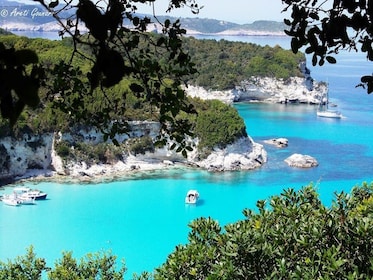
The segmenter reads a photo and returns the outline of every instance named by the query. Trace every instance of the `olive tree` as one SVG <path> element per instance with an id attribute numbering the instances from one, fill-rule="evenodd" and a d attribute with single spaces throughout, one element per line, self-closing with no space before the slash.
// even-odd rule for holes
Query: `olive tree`
<path id="1" fill-rule="evenodd" d="M 291 43 L 291 47 L 294 53 L 304 47 L 306 53 L 312 54 L 312 65 L 323 65 L 326 61 L 330 63 L 336 63 L 336 56 L 341 50 L 358 51 L 365 53 L 368 60 L 373 62 L 373 1 L 369 0 L 336 0 L 332 1 L 316 0 L 281 0 L 285 7 L 284 11 L 291 10 L 291 18 L 284 20 L 286 25 L 290 27 L 284 32 L 292 38 Z M 369 74 L 362 77 L 359 86 L 366 88 L 368 93 L 373 93 L 373 75 Z"/>

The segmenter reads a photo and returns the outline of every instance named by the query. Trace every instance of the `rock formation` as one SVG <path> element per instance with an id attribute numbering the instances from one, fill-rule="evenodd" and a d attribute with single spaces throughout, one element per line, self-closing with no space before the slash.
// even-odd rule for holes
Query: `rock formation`
<path id="1" fill-rule="evenodd" d="M 304 61 L 298 66 L 305 77 L 293 77 L 286 79 L 281 79 L 266 77 L 251 77 L 245 81 L 242 81 L 241 84 L 232 90 L 218 91 L 207 90 L 201 87 L 193 86 L 189 86 L 185 89 L 188 95 L 192 97 L 198 97 L 202 99 L 217 99 L 229 104 L 234 102 L 249 101 L 276 103 L 293 103 L 318 104 L 327 91 L 327 87 L 326 83 L 314 81 L 309 72 Z"/>
<path id="2" fill-rule="evenodd" d="M 241 85 L 232 90 L 216 91 L 207 90 L 201 87 L 189 86 L 185 89 L 188 95 L 192 97 L 197 97 L 203 99 L 217 99 L 229 104 L 234 102 L 251 101 L 273 103 L 294 103 L 315 104 L 319 104 L 321 97 L 325 95 L 327 88 L 326 84 L 314 82 L 314 86 L 310 90 L 305 79 L 300 77 L 293 77 L 286 80 L 264 77 L 252 77 L 250 80 L 244 81 Z"/>
<path id="3" fill-rule="evenodd" d="M 28 169 L 39 169 L 46 170 L 50 168 L 51 164 L 51 155 L 53 138 L 53 134 L 45 134 L 40 136 L 24 134 L 22 139 L 15 139 L 10 137 L 2 138 L 0 146 L 0 180 L 24 175 Z"/>
<path id="4" fill-rule="evenodd" d="M 267 161 L 267 154 L 262 145 L 255 143 L 250 137 L 246 137 L 237 140 L 236 142 L 230 145 L 223 149 L 214 149 L 214 152 L 209 155 L 206 159 L 199 161 L 195 161 L 195 164 L 205 169 L 212 171 L 242 170 L 249 170 L 254 169 L 259 167 Z"/>
<path id="5" fill-rule="evenodd" d="M 279 148 L 283 148 L 288 146 L 288 139 L 284 138 L 276 138 L 274 139 L 264 140 L 264 143 L 268 144 L 273 145 Z"/>
<path id="6" fill-rule="evenodd" d="M 309 168 L 318 166 L 318 163 L 316 159 L 308 155 L 296 154 L 294 154 L 289 157 L 285 159 L 285 161 L 288 165 L 292 167 L 305 168 Z"/>
<path id="7" fill-rule="evenodd" d="M 259 167 L 267 161 L 267 154 L 262 145 L 254 142 L 250 137 L 244 137 L 229 145 L 223 149 L 215 149 L 207 158 L 203 159 L 196 149 L 188 154 L 186 158 L 170 149 L 166 146 L 144 154 L 133 155 L 124 153 L 123 159 L 109 164 L 100 164 L 88 165 L 85 161 L 69 162 L 64 162 L 56 153 L 54 149 L 54 144 L 59 141 L 68 139 L 72 140 L 79 139 L 87 143 L 94 144 L 103 142 L 102 135 L 94 130 L 80 131 L 70 134 L 52 133 L 39 136 L 24 135 L 23 139 L 3 138 L 0 145 L 0 153 L 1 157 L 0 164 L 0 181 L 6 182 L 13 179 L 38 175 L 50 176 L 55 175 L 67 175 L 71 177 L 78 177 L 89 180 L 96 176 L 104 175 L 113 177 L 122 172 L 128 172 L 140 170 L 145 171 L 165 168 L 176 165 L 181 166 L 190 166 L 213 171 L 246 170 L 254 169 Z M 155 135 L 158 124 L 151 122 L 134 122 L 132 125 L 132 136 L 151 135 Z M 129 136 L 125 135 L 121 140 Z M 198 138 L 192 142 L 198 142 Z"/>

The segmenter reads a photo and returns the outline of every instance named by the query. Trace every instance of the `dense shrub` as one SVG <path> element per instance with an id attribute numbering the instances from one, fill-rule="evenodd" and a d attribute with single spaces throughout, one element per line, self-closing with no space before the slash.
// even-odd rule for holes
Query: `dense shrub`
<path id="1" fill-rule="evenodd" d="M 290 189 L 286 190 L 280 195 L 271 197 L 267 200 L 257 202 L 257 211 L 244 209 L 245 219 L 228 225 L 223 230 L 218 223 L 210 218 L 200 218 L 190 223 L 189 244 L 178 246 L 163 265 L 156 271 L 155 279 L 373 279 L 373 244 L 371 240 L 373 233 L 373 185 L 364 183 L 362 187 L 355 187 L 349 195 L 342 193 L 338 194 L 332 206 L 328 207 L 322 204 L 316 191 L 312 186 L 305 187 L 297 191 Z"/>
<path id="2" fill-rule="evenodd" d="M 265 46 L 263 47 L 252 43 L 234 42 L 223 40 L 218 41 L 212 40 L 198 40 L 193 38 L 185 39 L 187 49 L 192 56 L 198 70 L 198 75 L 191 77 L 189 83 L 211 89 L 224 90 L 233 88 L 253 76 L 281 78 L 285 79 L 294 76 L 299 76 L 304 75 L 300 72 L 299 63 L 305 60 L 305 56 L 301 53 L 295 54 L 289 50 L 285 50 L 278 46 L 273 47 Z"/>
<path id="3" fill-rule="evenodd" d="M 56 152 L 58 156 L 59 156 L 63 159 L 67 160 L 70 154 L 70 146 L 68 142 L 63 140 L 63 141 L 56 142 L 55 147 Z"/>
<path id="4" fill-rule="evenodd" d="M 210 101 L 205 101 L 208 109 L 203 110 L 199 110 L 198 116 L 196 122 L 195 133 L 199 140 L 199 149 L 202 150 L 206 148 L 211 149 L 216 146 L 222 148 L 223 148 L 228 144 L 232 143 L 239 137 L 247 136 L 245 123 L 238 113 L 236 109 L 217 100 Z"/>

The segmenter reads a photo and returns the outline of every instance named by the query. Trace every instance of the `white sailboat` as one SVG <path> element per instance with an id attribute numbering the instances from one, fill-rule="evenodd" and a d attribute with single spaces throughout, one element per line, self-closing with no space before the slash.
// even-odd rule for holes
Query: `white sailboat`
<path id="1" fill-rule="evenodd" d="M 329 101 L 328 90 L 326 93 L 326 97 L 321 100 L 320 101 L 319 106 L 317 112 L 317 116 L 319 117 L 330 118 L 334 118 L 338 119 L 342 118 L 342 113 L 337 110 L 329 109 Z"/>

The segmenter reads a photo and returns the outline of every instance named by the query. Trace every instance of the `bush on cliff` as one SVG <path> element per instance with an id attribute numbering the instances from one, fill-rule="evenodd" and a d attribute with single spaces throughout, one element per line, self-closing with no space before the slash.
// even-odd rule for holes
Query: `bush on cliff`
<path id="1" fill-rule="evenodd" d="M 224 148 L 227 144 L 231 144 L 238 138 L 247 136 L 245 123 L 238 113 L 236 109 L 231 106 L 228 106 L 220 101 L 216 100 L 212 100 L 208 101 L 205 101 L 208 109 L 198 111 L 198 105 L 196 105 L 198 112 L 198 116 L 196 120 L 195 133 L 199 140 L 199 150 L 210 149 L 215 147 Z"/>
<path id="2" fill-rule="evenodd" d="M 198 75 L 194 75 L 190 77 L 189 83 L 209 89 L 222 90 L 233 89 L 252 76 L 280 78 L 286 79 L 286 78 L 303 75 L 299 68 L 299 63 L 305 60 L 305 56 L 301 53 L 295 54 L 289 50 L 285 50 L 278 46 L 273 47 L 265 46 L 263 47 L 252 43 L 234 42 L 223 40 L 218 41 L 212 40 L 198 40 L 193 38 L 185 39 L 185 46 L 192 56 L 198 70 Z"/>

